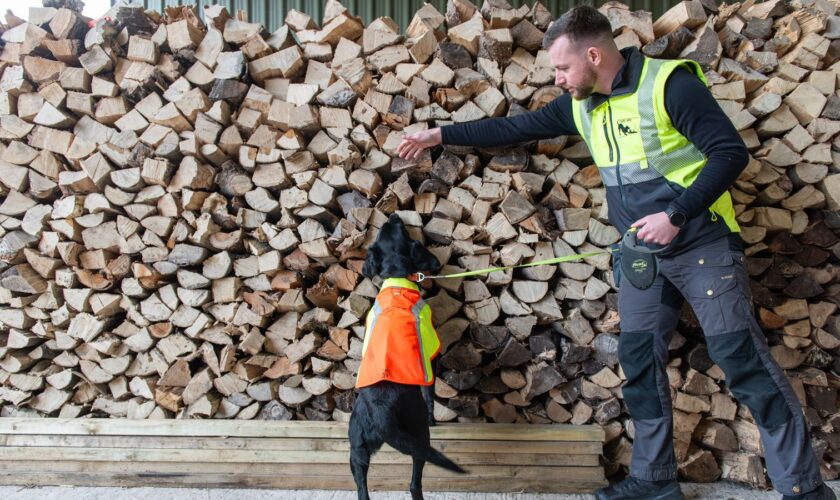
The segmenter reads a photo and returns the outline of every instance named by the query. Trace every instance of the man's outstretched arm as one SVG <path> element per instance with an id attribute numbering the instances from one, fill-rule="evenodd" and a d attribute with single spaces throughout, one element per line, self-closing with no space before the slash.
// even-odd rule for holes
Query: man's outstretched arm
<path id="1" fill-rule="evenodd" d="M 533 112 L 524 113 L 511 117 L 499 117 L 445 126 L 441 128 L 443 144 L 464 145 L 479 147 L 488 147 L 508 145 L 534 140 L 547 139 L 563 135 L 577 135 L 571 108 L 572 101 L 570 93 L 559 96 L 542 108 Z"/>
<path id="2" fill-rule="evenodd" d="M 547 139 L 563 135 L 578 135 L 572 113 L 572 100 L 570 94 L 563 94 L 539 110 L 522 114 L 512 117 L 498 117 L 440 127 L 405 136 L 396 151 L 403 158 L 416 158 L 423 149 L 440 144 L 485 147 L 501 146 L 541 139 Z"/>

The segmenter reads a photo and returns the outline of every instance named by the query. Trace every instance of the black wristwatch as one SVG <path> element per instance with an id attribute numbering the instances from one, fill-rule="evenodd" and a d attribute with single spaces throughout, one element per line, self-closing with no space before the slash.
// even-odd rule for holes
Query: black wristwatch
<path id="1" fill-rule="evenodd" d="M 668 217 L 671 224 L 676 227 L 681 227 L 685 225 L 687 221 L 686 215 L 678 210 L 672 206 L 668 206 L 665 211 L 665 213 Z"/>

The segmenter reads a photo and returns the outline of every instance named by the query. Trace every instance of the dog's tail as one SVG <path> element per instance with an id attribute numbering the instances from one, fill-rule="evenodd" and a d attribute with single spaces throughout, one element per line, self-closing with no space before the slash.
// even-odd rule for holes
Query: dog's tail
<path id="1" fill-rule="evenodd" d="M 404 431 L 396 422 L 392 422 L 385 437 L 385 442 L 398 451 L 416 458 L 433 464 L 448 470 L 459 473 L 465 473 L 467 472 L 440 452 L 431 447 L 428 443 L 425 443 Z"/>

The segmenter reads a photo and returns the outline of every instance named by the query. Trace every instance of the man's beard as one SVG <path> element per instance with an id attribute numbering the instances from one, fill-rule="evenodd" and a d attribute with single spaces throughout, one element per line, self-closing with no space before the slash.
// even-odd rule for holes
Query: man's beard
<path id="1" fill-rule="evenodd" d="M 576 92 L 572 93 L 573 97 L 578 100 L 584 100 L 591 96 L 594 92 L 594 88 L 597 78 L 596 72 L 587 66 L 584 81 L 580 86 L 574 88 Z"/>

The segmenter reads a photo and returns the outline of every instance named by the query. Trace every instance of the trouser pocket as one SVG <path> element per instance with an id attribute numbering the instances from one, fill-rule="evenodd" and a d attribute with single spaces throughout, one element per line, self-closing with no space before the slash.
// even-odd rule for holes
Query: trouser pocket
<path id="1" fill-rule="evenodd" d="M 749 284 L 739 275 L 745 272 L 741 262 L 736 263 L 730 251 L 718 252 L 708 250 L 683 257 L 681 269 L 681 291 L 689 301 L 705 334 L 709 336 L 750 329 L 751 312 L 749 304 Z"/>

